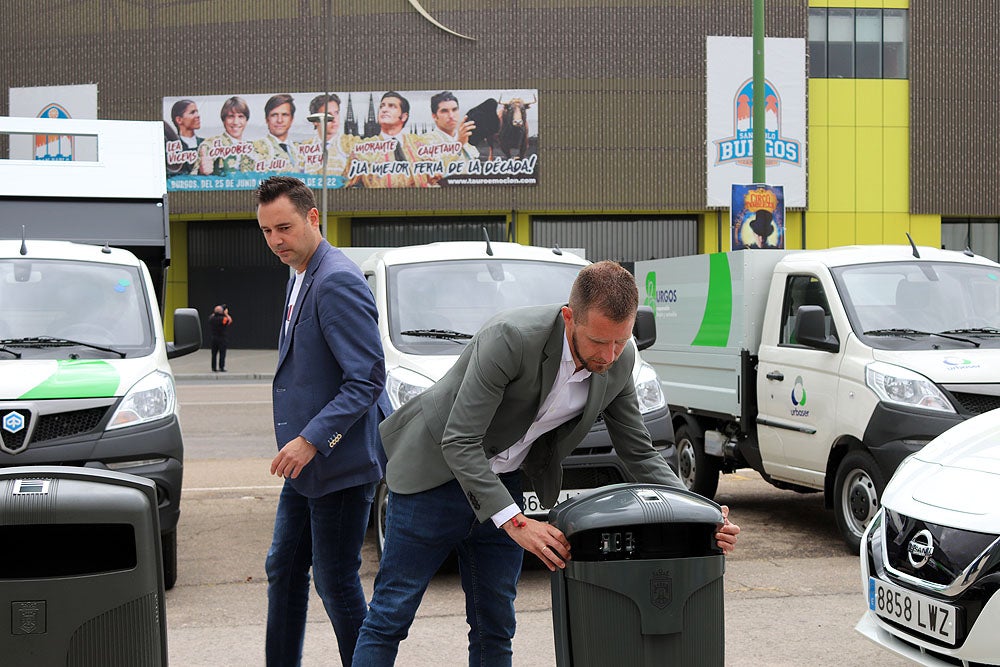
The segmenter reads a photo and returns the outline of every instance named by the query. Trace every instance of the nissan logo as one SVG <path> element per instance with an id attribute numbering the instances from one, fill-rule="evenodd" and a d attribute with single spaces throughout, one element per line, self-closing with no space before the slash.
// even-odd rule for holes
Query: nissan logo
<path id="1" fill-rule="evenodd" d="M 918 569 L 924 566 L 933 554 L 934 550 L 932 535 L 929 530 L 925 529 L 918 532 L 910 541 L 907 547 L 908 557 L 909 562 L 914 568 Z"/>

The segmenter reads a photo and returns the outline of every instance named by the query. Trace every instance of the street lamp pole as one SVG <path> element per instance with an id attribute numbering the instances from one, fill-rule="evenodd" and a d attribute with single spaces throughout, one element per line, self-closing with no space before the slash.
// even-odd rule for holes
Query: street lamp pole
<path id="1" fill-rule="evenodd" d="M 765 169 L 765 60 L 764 56 L 765 42 L 764 11 L 765 0 L 753 0 L 753 96 L 752 119 L 752 175 L 754 183 L 766 183 Z"/>

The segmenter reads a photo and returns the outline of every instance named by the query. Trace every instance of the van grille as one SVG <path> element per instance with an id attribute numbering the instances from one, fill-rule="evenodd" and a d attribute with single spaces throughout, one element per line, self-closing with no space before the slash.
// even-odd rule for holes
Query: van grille
<path id="1" fill-rule="evenodd" d="M 94 430 L 102 420 L 108 409 L 107 407 L 99 407 L 66 412 L 43 415 L 39 415 L 37 423 L 30 442 L 35 443 L 81 435 Z"/>
<path id="2" fill-rule="evenodd" d="M 958 402 L 963 411 L 970 414 L 976 415 L 984 413 L 1000 407 L 1000 396 L 995 396 L 951 391 L 952 395 Z"/>

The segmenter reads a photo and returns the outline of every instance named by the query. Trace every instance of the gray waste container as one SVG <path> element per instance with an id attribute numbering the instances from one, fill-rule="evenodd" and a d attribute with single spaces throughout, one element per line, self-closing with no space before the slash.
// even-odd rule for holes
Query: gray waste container
<path id="1" fill-rule="evenodd" d="M 549 521 L 566 535 L 571 544 L 572 558 L 565 569 L 553 572 L 552 591 L 556 664 L 561 667 L 640 667 L 656 665 L 724 665 L 724 607 L 723 588 L 724 558 L 713 537 L 723 519 L 719 506 L 693 493 L 660 485 L 618 484 L 583 493 L 549 511 Z"/>
<path id="2" fill-rule="evenodd" d="M 85 468 L 34 466 L 0 469 L 0 664 L 13 666 L 62 665 L 69 667 L 157 667 L 167 664 L 165 608 L 156 494 L 154 482 L 127 474 Z"/>

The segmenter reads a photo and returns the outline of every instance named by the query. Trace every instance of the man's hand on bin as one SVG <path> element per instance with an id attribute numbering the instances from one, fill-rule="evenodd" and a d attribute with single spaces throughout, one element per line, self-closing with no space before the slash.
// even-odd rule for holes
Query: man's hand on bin
<path id="1" fill-rule="evenodd" d="M 729 507 L 724 505 L 721 508 L 724 519 L 724 523 L 716 534 L 717 544 L 727 554 L 733 552 L 740 532 L 739 526 L 730 522 L 728 517 L 729 513 Z"/>
<path id="2" fill-rule="evenodd" d="M 551 572 L 566 567 L 566 561 L 571 559 L 569 542 L 562 532 L 550 524 L 530 519 L 519 513 L 501 526 L 516 543 L 539 558 Z"/>

